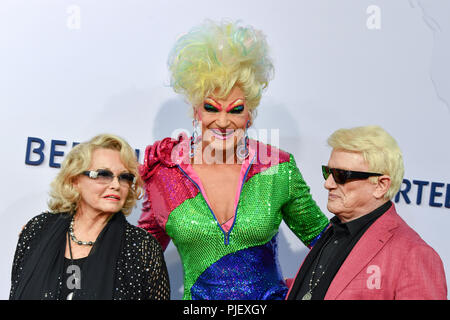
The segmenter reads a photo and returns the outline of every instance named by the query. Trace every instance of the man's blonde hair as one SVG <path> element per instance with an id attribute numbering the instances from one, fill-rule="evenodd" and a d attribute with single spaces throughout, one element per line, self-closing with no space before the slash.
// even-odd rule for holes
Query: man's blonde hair
<path id="1" fill-rule="evenodd" d="M 391 180 L 391 187 L 385 195 L 385 199 L 392 199 L 399 190 L 403 180 L 404 172 L 404 167 L 402 153 L 395 139 L 390 135 L 381 127 L 372 125 L 352 128 L 348 129 L 340 129 L 334 132 L 328 139 L 328 143 L 333 149 L 340 150 L 357 152 L 361 153 L 368 165 L 371 172 L 381 173 L 390 176 Z M 377 181 L 378 177 L 370 177 L 371 182 Z"/>
<path id="2" fill-rule="evenodd" d="M 48 203 L 49 208 L 52 212 L 57 213 L 66 212 L 75 213 L 78 207 L 80 199 L 80 194 L 73 185 L 75 178 L 79 176 L 82 172 L 88 170 L 92 159 L 92 154 L 95 150 L 104 148 L 119 151 L 120 153 L 120 159 L 129 172 L 133 174 L 137 179 L 136 183 L 130 187 L 124 206 L 121 211 L 126 215 L 130 214 L 136 202 L 140 198 L 143 193 L 142 187 L 143 183 L 139 175 L 138 168 L 138 164 L 135 152 L 125 140 L 117 136 L 109 134 L 101 134 L 91 139 L 90 141 L 82 143 L 76 146 L 68 153 L 63 162 L 59 173 L 51 184 L 50 199 Z"/>

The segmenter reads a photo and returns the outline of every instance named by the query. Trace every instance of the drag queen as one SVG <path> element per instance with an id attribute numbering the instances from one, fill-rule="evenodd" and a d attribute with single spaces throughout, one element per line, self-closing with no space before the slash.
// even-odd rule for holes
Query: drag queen
<path id="1" fill-rule="evenodd" d="M 281 274 L 277 257 L 277 234 L 282 219 L 305 245 L 311 246 L 328 224 L 328 220 L 313 200 L 291 154 L 249 138 L 248 129 L 252 124 L 262 91 L 266 88 L 273 72 L 273 67 L 264 35 L 252 27 L 226 22 L 216 23 L 208 21 L 178 39 L 169 57 L 171 84 L 176 92 L 182 94 L 192 106 L 193 124 L 193 136 L 180 135 L 178 139 L 166 138 L 147 147 L 140 172 L 145 182 L 146 196 L 139 225 L 156 237 L 165 250 L 171 238 L 180 253 L 184 271 L 184 299 L 283 299 L 288 290 Z"/>

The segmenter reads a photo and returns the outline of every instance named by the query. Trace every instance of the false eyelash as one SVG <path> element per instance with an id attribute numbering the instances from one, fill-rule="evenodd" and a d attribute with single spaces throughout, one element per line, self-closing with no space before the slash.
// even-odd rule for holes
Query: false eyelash
<path id="1" fill-rule="evenodd" d="M 235 114 L 240 113 L 244 110 L 244 106 L 242 105 L 238 105 L 240 106 L 237 106 L 230 110 L 229 112 Z"/>
<path id="2" fill-rule="evenodd" d="M 204 109 L 209 112 L 218 112 L 218 109 L 210 104 L 206 103 L 204 105 Z"/>

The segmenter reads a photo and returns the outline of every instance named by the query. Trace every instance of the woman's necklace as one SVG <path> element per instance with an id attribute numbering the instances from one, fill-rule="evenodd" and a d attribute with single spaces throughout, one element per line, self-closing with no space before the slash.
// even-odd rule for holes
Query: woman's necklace
<path id="1" fill-rule="evenodd" d="M 69 233 L 72 240 L 79 245 L 84 245 L 93 246 L 95 243 L 95 241 L 81 241 L 79 240 L 75 237 L 73 228 L 74 222 L 74 217 L 73 215 L 69 228 Z"/>
<path id="2" fill-rule="evenodd" d="M 72 300 L 76 289 L 77 285 L 81 279 L 79 279 L 75 272 L 74 277 L 75 283 L 75 287 L 74 287 L 72 292 L 69 293 L 66 299 L 68 300 Z M 73 256 L 71 247 L 71 243 L 69 238 L 69 234 L 67 234 L 67 239 L 69 247 L 70 257 L 71 261 L 71 265 L 74 266 Z M 68 286 L 68 283 L 65 284 Z"/>

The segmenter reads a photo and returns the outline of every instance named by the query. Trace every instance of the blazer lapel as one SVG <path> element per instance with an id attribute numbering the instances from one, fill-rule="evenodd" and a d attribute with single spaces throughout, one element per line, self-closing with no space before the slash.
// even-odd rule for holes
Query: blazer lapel
<path id="1" fill-rule="evenodd" d="M 357 243 L 344 262 L 335 276 L 329 288 L 325 297 L 326 300 L 335 300 L 337 297 L 347 286 L 378 253 L 386 244 L 393 234 L 391 230 L 397 228 L 397 222 L 395 218 L 396 214 L 394 205 L 392 205 L 390 209 L 384 214 L 368 229 Z"/>

